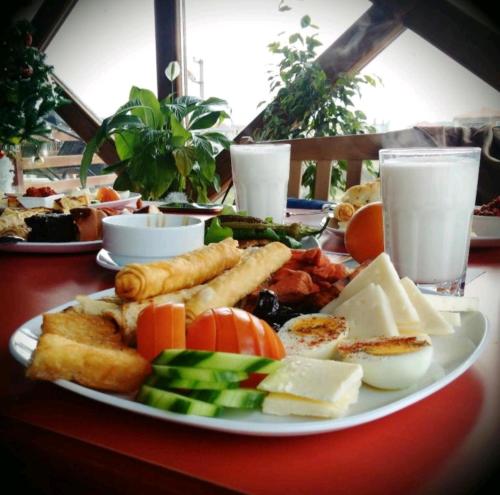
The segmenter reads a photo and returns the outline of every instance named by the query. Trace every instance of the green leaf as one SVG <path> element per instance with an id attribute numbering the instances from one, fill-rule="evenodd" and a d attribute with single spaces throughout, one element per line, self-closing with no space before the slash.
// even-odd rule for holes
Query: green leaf
<path id="1" fill-rule="evenodd" d="M 175 164 L 181 176 L 186 177 L 188 176 L 190 172 L 193 165 L 193 158 L 192 153 L 189 148 L 179 148 L 172 151 L 175 160 Z"/>
<path id="2" fill-rule="evenodd" d="M 203 137 L 222 146 L 224 149 L 228 149 L 232 141 L 225 136 L 224 134 L 217 132 L 204 132 Z"/>
<path id="3" fill-rule="evenodd" d="M 223 112 L 215 111 L 217 112 L 211 112 L 193 120 L 188 127 L 192 130 L 197 129 L 204 129 L 209 128 L 216 124 L 220 117 Z"/>
<path id="4" fill-rule="evenodd" d="M 172 137 L 177 138 L 175 142 L 175 146 L 183 146 L 186 141 L 191 138 L 191 133 L 183 127 L 181 123 L 177 119 L 174 115 L 170 115 L 170 125 L 172 132 Z"/>
<path id="5" fill-rule="evenodd" d="M 168 80 L 172 82 L 180 75 L 180 65 L 177 61 L 173 61 L 171 62 L 170 62 L 165 70 L 165 74 Z"/>
<path id="6" fill-rule="evenodd" d="M 144 124 L 150 127 L 158 129 L 162 127 L 164 120 L 160 107 L 160 103 L 155 95 L 152 91 L 145 89 L 141 89 L 134 86 L 130 92 L 130 99 L 139 101 L 143 107 L 130 110 L 132 114 L 140 118 Z"/>
<path id="7" fill-rule="evenodd" d="M 80 175 L 80 181 L 83 189 L 86 187 L 86 181 L 90 164 L 91 164 L 94 153 L 97 151 L 100 144 L 97 140 L 97 134 L 88 142 L 83 153 L 79 171 Z"/>
<path id="8" fill-rule="evenodd" d="M 311 22 L 311 19 L 309 15 L 306 15 L 302 17 L 300 23 L 302 28 L 306 28 L 306 27 L 310 26 Z"/>

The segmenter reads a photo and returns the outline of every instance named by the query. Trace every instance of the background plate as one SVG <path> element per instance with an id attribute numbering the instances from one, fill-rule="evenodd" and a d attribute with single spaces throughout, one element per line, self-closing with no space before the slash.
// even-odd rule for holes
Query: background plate
<path id="1" fill-rule="evenodd" d="M 94 400 L 143 415 L 169 421 L 217 431 L 258 436 L 293 436 L 306 435 L 345 429 L 373 421 L 405 408 L 421 400 L 446 386 L 467 370 L 478 358 L 484 347 L 487 333 L 487 321 L 480 312 L 462 313 L 462 326 L 451 336 L 433 336 L 434 356 L 430 369 L 420 381 L 407 389 L 396 391 L 383 391 L 362 385 L 357 403 L 351 406 L 347 417 L 336 419 L 321 419 L 271 416 L 256 412 L 230 411 L 217 418 L 208 418 L 184 415 L 163 411 L 135 402 L 128 396 L 99 392 L 65 380 L 55 381 L 57 385 Z M 27 322 L 15 331 L 10 340 L 9 349 L 14 358 L 24 366 L 28 364 L 40 333 L 42 316 L 40 315 Z M 115 294 L 114 290 L 110 289 L 91 295 L 96 298 Z M 73 301 L 50 311 L 56 312 L 76 303 Z"/>
<path id="2" fill-rule="evenodd" d="M 57 243 L 41 242 L 24 242 L 0 244 L 0 251 L 8 252 L 27 253 L 52 254 L 61 253 L 79 253 L 83 252 L 96 251 L 102 247 L 102 240 L 94 240 L 96 241 L 74 242 L 61 242 Z"/>

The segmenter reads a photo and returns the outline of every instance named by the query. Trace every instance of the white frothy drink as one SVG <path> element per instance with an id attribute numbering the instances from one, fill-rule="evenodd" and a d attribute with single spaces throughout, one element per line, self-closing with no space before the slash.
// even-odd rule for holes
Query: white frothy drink
<path id="1" fill-rule="evenodd" d="M 401 277 L 408 277 L 420 284 L 444 284 L 464 278 L 470 242 L 470 231 L 477 188 L 480 148 L 447 148 L 434 149 L 381 150 L 380 155 L 385 247 Z"/>
<path id="2" fill-rule="evenodd" d="M 275 222 L 283 222 L 285 214 L 290 164 L 290 144 L 252 144 L 250 145 L 231 145 L 230 149 L 231 157 L 232 174 L 236 192 L 236 203 L 239 211 L 246 211 L 249 215 L 261 218 L 272 217 Z"/>

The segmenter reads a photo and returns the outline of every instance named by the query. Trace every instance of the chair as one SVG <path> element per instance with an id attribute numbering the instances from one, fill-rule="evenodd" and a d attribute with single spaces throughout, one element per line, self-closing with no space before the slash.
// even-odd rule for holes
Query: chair
<path id="1" fill-rule="evenodd" d="M 346 182 L 347 188 L 360 183 L 363 160 L 378 160 L 378 153 L 381 148 L 389 148 L 434 147 L 440 144 L 423 130 L 418 128 L 409 128 L 411 129 L 381 133 L 352 135 L 272 141 L 276 143 L 291 143 L 291 165 L 288 192 L 289 197 L 300 197 L 300 190 L 302 175 L 302 165 L 304 161 L 316 161 L 316 168 L 314 198 L 328 201 L 332 168 L 337 160 L 346 160 L 348 164 Z"/>

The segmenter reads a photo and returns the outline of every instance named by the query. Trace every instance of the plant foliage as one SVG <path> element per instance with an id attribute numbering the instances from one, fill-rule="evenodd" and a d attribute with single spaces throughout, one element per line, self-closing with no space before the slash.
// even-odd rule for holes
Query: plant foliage
<path id="1" fill-rule="evenodd" d="M 132 87 L 128 102 L 121 106 L 114 115 L 104 119 L 96 134 L 86 146 L 80 169 L 81 182 L 84 187 L 93 155 L 108 138 L 113 138 L 120 161 L 104 169 L 104 173 L 115 172 L 118 176 L 113 186 L 119 190 L 130 190 L 141 193 L 145 199 L 154 200 L 160 199 L 170 192 L 181 191 L 185 192 L 189 200 L 208 202 L 207 191 L 210 185 L 219 188 L 219 178 L 216 172 L 215 157 L 222 148 L 228 148 L 230 143 L 224 134 L 210 129 L 228 117 L 226 101 L 214 97 L 203 100 L 192 96 L 175 96 L 174 92 L 160 102 L 150 90 Z M 178 62 L 171 62 L 164 73 L 171 82 L 180 74 Z"/>
<path id="2" fill-rule="evenodd" d="M 28 21 L 20 21 L 3 30 L 0 36 L 0 58 L 1 62 L 0 75 L 0 149 L 7 150 L 18 144 L 30 142 L 35 143 L 42 137 L 47 135 L 51 129 L 45 119 L 49 112 L 67 102 L 61 95 L 50 78 L 53 68 L 44 62 L 45 56 L 37 48 L 32 46 L 32 27 Z"/>
<path id="3" fill-rule="evenodd" d="M 254 132 L 253 138 L 260 141 L 328 136 L 343 134 L 356 134 L 375 131 L 374 127 L 368 125 L 365 114 L 355 108 L 353 99 L 356 95 L 360 96 L 362 85 L 367 84 L 375 87 L 377 79 L 368 75 L 340 75 L 334 84 L 330 82 L 321 66 L 316 60 L 316 51 L 321 44 L 318 39 L 318 27 L 312 24 L 309 16 L 305 14 L 300 21 L 301 31 L 289 35 L 287 39 L 273 42 L 268 45 L 269 51 L 281 57 L 276 70 L 270 70 L 268 78 L 271 92 L 274 96 L 274 101 L 263 111 L 263 126 Z M 345 176 L 346 162 L 339 161 L 338 166 L 333 168 L 331 185 L 333 190 L 345 188 Z M 315 163 L 308 162 L 301 182 L 308 190 L 307 197 L 311 197 L 314 189 Z M 280 2 L 280 10 L 289 10 L 286 5 Z"/>

